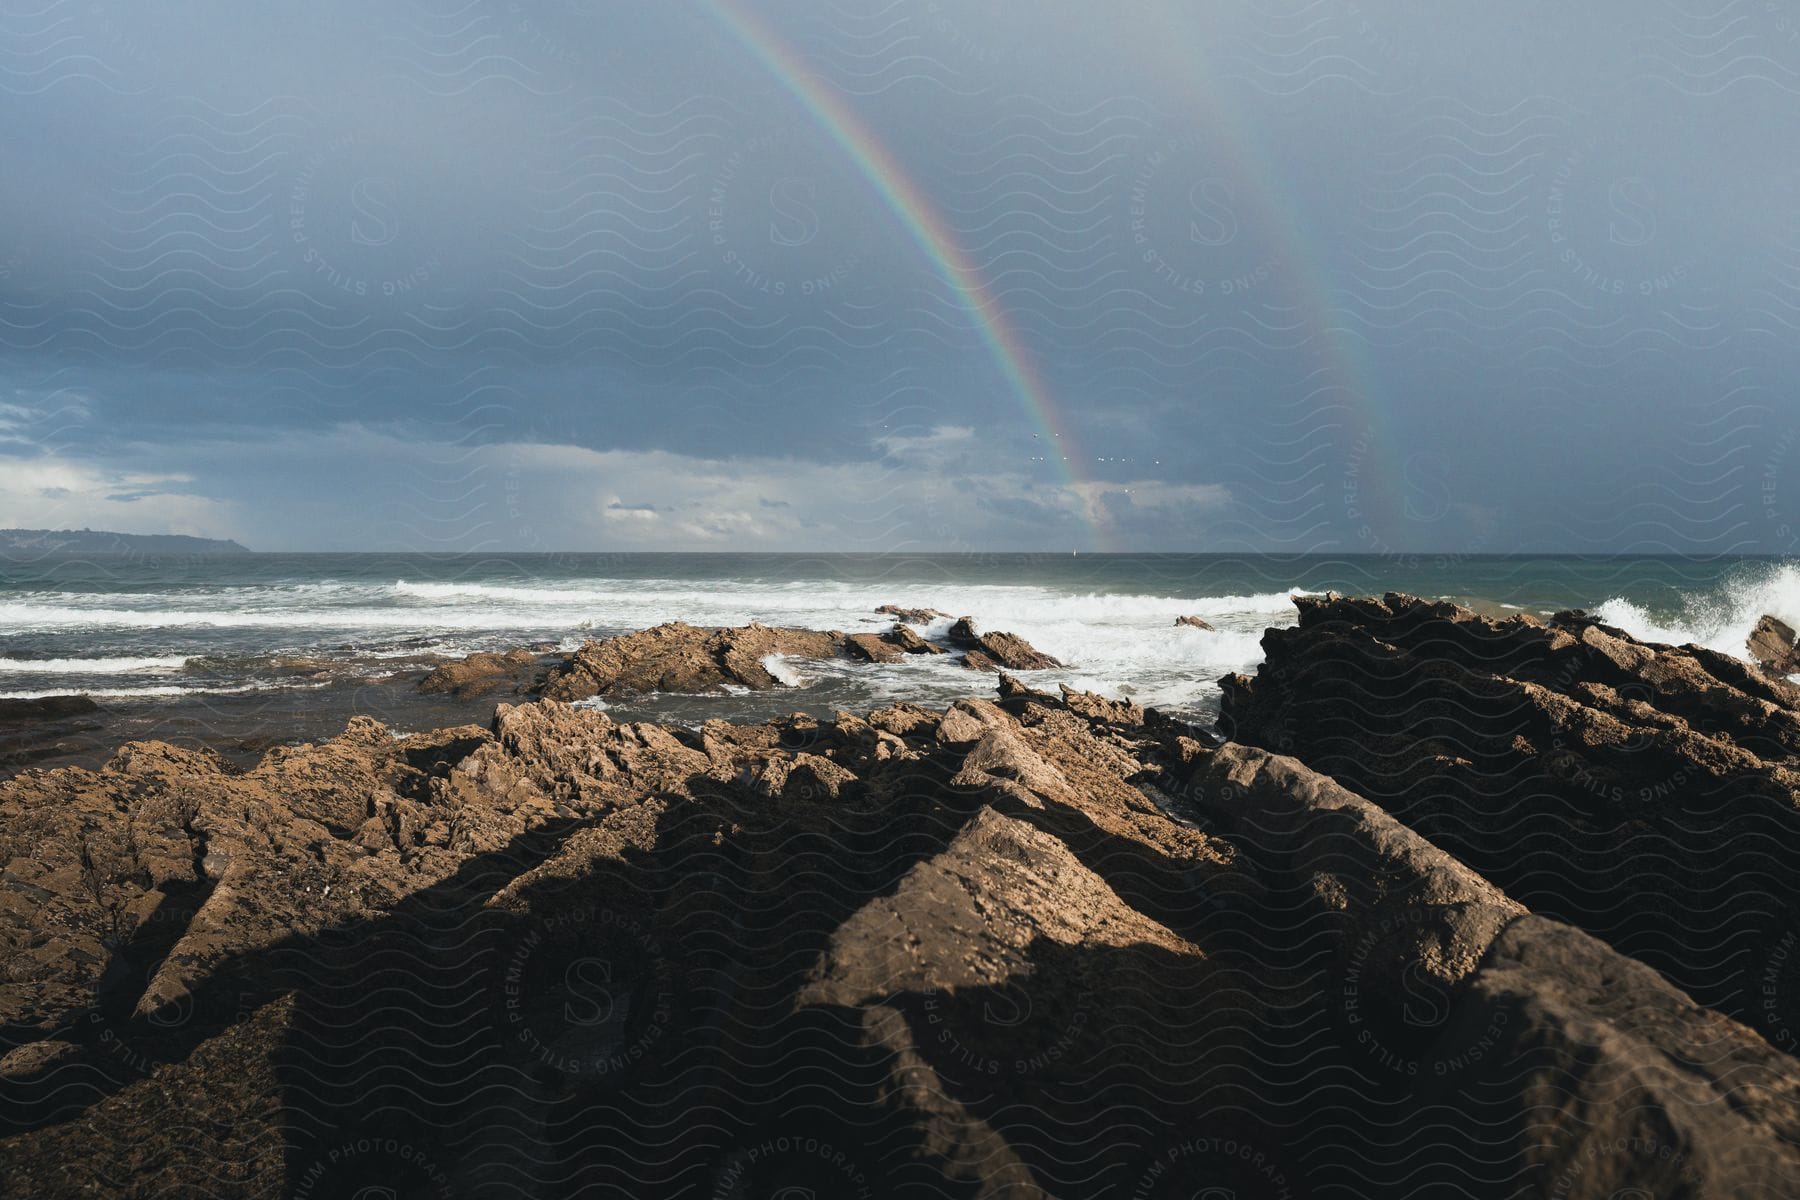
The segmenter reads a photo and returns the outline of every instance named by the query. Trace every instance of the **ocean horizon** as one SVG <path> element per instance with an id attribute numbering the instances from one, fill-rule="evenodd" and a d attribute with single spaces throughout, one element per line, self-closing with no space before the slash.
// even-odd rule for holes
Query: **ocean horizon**
<path id="1" fill-rule="evenodd" d="M 416 683 L 433 667 L 481 651 L 571 652 L 584 642 L 676 621 L 698 626 L 770 625 L 873 634 L 892 625 L 881 605 L 933 608 L 947 615 L 919 629 L 940 638 L 954 618 L 969 616 L 980 629 L 1015 633 L 1066 665 L 1029 674 L 1033 686 L 1066 685 L 1209 724 L 1217 716 L 1221 676 L 1257 669 L 1264 630 L 1294 623 L 1296 595 L 1407 593 L 1464 604 L 1494 616 L 1582 609 L 1644 641 L 1699 645 L 1742 657 L 1746 637 L 1763 614 L 1800 624 L 1800 564 L 1776 556 L 1054 554 L 658 553 L 429 554 L 272 552 L 212 557 L 55 557 L 0 563 L 0 700 L 83 694 L 107 711 L 108 743 L 153 736 L 250 754 L 272 743 L 331 737 L 354 715 L 375 716 L 403 732 L 488 718 L 493 707 L 418 693 Z M 588 703 L 619 718 L 697 725 L 707 720 L 758 721 L 789 712 L 862 712 L 901 700 L 940 705 L 992 686 L 953 662 L 923 656 L 884 666 L 796 659 L 768 664 L 785 687 L 695 696 L 657 693 Z M 67 757 L 86 762 L 103 754 L 97 743 Z M 1200 616 L 1212 630 L 1177 626 L 1181 616 Z"/>

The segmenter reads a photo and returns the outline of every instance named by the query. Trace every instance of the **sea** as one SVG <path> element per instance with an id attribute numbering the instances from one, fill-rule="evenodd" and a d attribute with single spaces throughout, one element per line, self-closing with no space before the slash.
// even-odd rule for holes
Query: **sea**
<path id="1" fill-rule="evenodd" d="M 63 758 L 99 762 L 121 741 L 151 737 L 212 747 L 247 762 L 273 745 L 331 737 L 353 714 L 373 715 L 400 733 L 491 719 L 496 699 L 466 702 L 417 693 L 415 683 L 436 664 L 480 650 L 556 649 L 673 620 L 706 626 L 765 623 L 854 632 L 886 629 L 881 604 L 927 607 L 973 619 L 979 629 L 1014 632 L 1067 665 L 1028 676 L 1034 687 L 1061 684 L 1137 701 L 1207 724 L 1216 716 L 1221 675 L 1256 670 L 1264 630 L 1293 623 L 1297 594 L 1405 592 L 1460 601 L 1496 615 L 1582 608 L 1643 639 L 1742 653 L 1749 630 L 1765 612 L 1800 627 L 1800 561 L 1766 558 L 1439 556 L 1296 556 L 1017 554 L 926 555 L 607 553 L 453 556 L 369 553 L 35 559 L 0 563 L 0 699 L 85 694 L 101 705 L 95 732 Z M 992 690 L 992 678 L 922 655 L 891 666 L 778 659 L 770 669 L 791 686 L 768 692 L 646 696 L 591 702 L 617 719 L 698 724 L 712 718 L 752 722 L 791 712 L 863 711 L 902 700 L 934 705 Z M 1201 616 L 1213 631 L 1176 625 L 1181 615 Z M 920 628 L 928 637 L 946 632 L 946 619 Z"/>

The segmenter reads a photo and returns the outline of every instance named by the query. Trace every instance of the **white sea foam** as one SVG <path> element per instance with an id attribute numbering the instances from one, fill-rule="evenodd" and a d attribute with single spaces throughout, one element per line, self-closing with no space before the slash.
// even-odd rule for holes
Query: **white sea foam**
<path id="1" fill-rule="evenodd" d="M 795 668 L 793 659 L 781 654 L 765 655 L 761 662 L 763 667 L 777 680 L 786 687 L 803 687 L 809 682 L 808 678 Z"/>
<path id="2" fill-rule="evenodd" d="M 19 631 L 89 628 L 231 628 L 464 630 L 537 627 L 571 629 L 589 621 L 611 628 L 637 628 L 676 619 L 707 625 L 766 623 L 877 625 L 887 621 L 873 610 L 885 603 L 938 608 L 994 628 L 1062 622 L 1117 622 L 1172 623 L 1174 616 L 1191 612 L 1213 617 L 1291 615 L 1294 591 L 1252 595 L 1173 597 L 1102 593 L 1070 595 L 1039 587 L 988 585 L 901 589 L 817 581 L 785 586 L 652 581 L 659 586 L 598 581 L 591 587 L 496 587 L 468 584 L 398 584 L 395 590 L 368 588 L 360 594 L 335 591 L 335 604 L 299 604 L 290 592 L 218 603 L 216 598 L 172 594 L 164 604 L 138 596 L 144 607 L 121 607 L 124 597 L 108 596 L 106 605 L 79 602 L 89 598 L 63 594 L 0 604 L 0 625 Z M 394 603 L 399 595 L 416 602 Z"/>
<path id="3" fill-rule="evenodd" d="M 253 692 L 275 690 L 278 685 L 263 683 L 248 683 L 234 686 L 194 686 L 165 685 L 138 687 L 81 688 L 80 694 L 96 699 L 127 699 L 216 695 L 232 695 Z M 70 694 L 68 688 L 0 691 L 0 700 L 28 700 Z M 284 685 L 281 690 L 300 690 L 326 686 L 315 684 Z"/>
<path id="4" fill-rule="evenodd" d="M 186 609 L 151 610 L 0 604 L 0 625 L 16 632 L 86 629 L 268 628 L 336 630 L 472 630 L 540 623 L 517 618 L 531 615 L 492 610 L 458 609 L 425 610 L 358 608 L 196 610 Z"/>
<path id="5" fill-rule="evenodd" d="M 592 605 L 605 603 L 628 593 L 617 590 L 593 587 L 585 588 L 516 586 L 458 583 L 412 583 L 398 580 L 391 589 L 396 595 L 425 600 L 480 600 L 489 602 L 534 605 Z"/>
<path id="6" fill-rule="evenodd" d="M 23 635 L 84 635 L 103 646 L 112 630 L 129 639 L 142 633 L 221 630 L 246 645 L 221 654 L 250 661 L 280 644 L 282 654 L 313 655 L 311 645 L 354 646 L 363 658 L 456 654 L 543 639 L 571 648 L 583 639 L 678 620 L 701 626 L 736 626 L 751 622 L 850 631 L 883 629 L 893 618 L 874 612 L 882 604 L 932 608 L 972 619 L 979 630 L 1013 632 L 1068 665 L 1033 680 L 1040 687 L 1062 682 L 1165 706 L 1186 707 L 1211 698 L 1219 675 L 1255 667 L 1263 628 L 1291 622 L 1299 589 L 1262 593 L 1184 596 L 1068 591 L 1028 584 L 933 584 L 760 579 L 706 580 L 593 578 L 532 582 L 335 582 L 121 594 L 62 592 L 17 593 L 0 606 L 0 627 Z M 854 688 L 876 688 L 888 677 L 930 696 L 970 694 L 988 686 L 949 658 L 894 664 L 884 671 L 849 670 Z M 837 679 L 833 665 L 776 660 L 768 668 L 791 687 Z M 181 660 L 118 655 L 116 672 L 179 670 Z M 1191 612 L 1215 624 L 1216 633 L 1176 626 L 1174 618 Z M 385 645 L 395 635 L 426 639 L 426 646 Z M 928 637 L 948 633 L 949 619 L 925 626 Z M 29 667 L 21 659 L 12 671 L 49 670 L 44 659 Z"/>
<path id="7" fill-rule="evenodd" d="M 26 659 L 0 658 L 0 674 L 58 675 L 62 674 L 79 676 L 122 675 L 175 672 L 183 669 L 189 661 L 187 657 L 168 656 L 164 657 L 121 657 Z"/>
<path id="8" fill-rule="evenodd" d="M 1642 640 L 1679 645 L 1693 643 L 1726 654 L 1744 657 L 1749 635 L 1762 615 L 1771 615 L 1800 628 L 1800 566 L 1783 564 L 1750 571 L 1728 581 L 1721 592 L 1688 597 L 1679 616 L 1655 619 L 1642 605 L 1620 598 L 1609 599 L 1594 612 L 1600 619 Z"/>

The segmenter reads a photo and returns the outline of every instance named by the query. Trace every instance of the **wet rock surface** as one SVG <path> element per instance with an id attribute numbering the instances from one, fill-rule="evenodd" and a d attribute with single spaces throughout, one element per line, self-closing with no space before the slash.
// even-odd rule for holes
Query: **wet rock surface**
<path id="1" fill-rule="evenodd" d="M 845 639 L 847 648 L 853 656 L 874 663 L 888 663 L 901 661 L 909 654 L 946 654 L 946 649 L 927 640 L 905 624 L 897 623 L 888 631 L 881 634 L 851 634 Z"/>
<path id="2" fill-rule="evenodd" d="M 1764 615 L 1758 621 L 1747 641 L 1747 649 L 1750 659 L 1766 672 L 1783 677 L 1800 673 L 1800 646 L 1796 645 L 1797 636 L 1795 630 L 1774 616 Z"/>
<path id="3" fill-rule="evenodd" d="M 87 715 L 98 711 L 98 704 L 88 697 L 80 695 L 64 695 L 24 699 L 0 699 L 0 722 L 23 724 Z"/>
<path id="4" fill-rule="evenodd" d="M 433 669 L 416 685 L 419 691 L 427 693 L 446 693 L 461 701 L 496 694 L 529 694 L 540 686 L 549 666 L 543 657 L 527 648 L 503 653 L 481 652 Z"/>
<path id="5" fill-rule="evenodd" d="M 928 624 L 936 620 L 949 618 L 950 614 L 928 607 L 910 607 L 892 604 L 886 604 L 875 609 L 876 614 L 893 616 L 897 622 L 913 625 Z"/>
<path id="6" fill-rule="evenodd" d="M 883 637 L 887 642 L 908 654 L 944 654 L 948 652 L 945 648 L 927 640 L 904 623 L 896 623 Z"/>
<path id="7" fill-rule="evenodd" d="M 760 690 L 778 686 L 779 681 L 763 662 L 771 655 L 821 659 L 842 655 L 846 643 L 842 633 L 768 627 L 755 624 L 742 628 L 704 629 L 674 621 L 654 628 L 587 643 L 549 673 L 540 693 L 547 698 L 570 701 L 596 696 L 654 692 L 699 693 L 718 691 L 732 685 Z"/>
<path id="8" fill-rule="evenodd" d="M 1014 671 L 1047 669 L 1063 665 L 1058 659 L 1043 653 L 1018 636 L 1004 632 L 979 633 L 969 617 L 959 619 L 950 629 L 948 636 L 950 644 L 964 648 L 963 665 L 973 669 Z"/>
<path id="9" fill-rule="evenodd" d="M 893 664 L 913 655 L 947 655 L 960 648 L 959 663 L 967 668 L 992 671 L 1044 669 L 1063 665 L 1015 635 L 1002 632 L 978 634 L 967 617 L 951 629 L 948 647 L 927 639 L 902 620 L 883 633 L 852 633 L 752 625 L 732 628 L 701 628 L 678 622 L 585 643 L 573 653 L 561 657 L 523 648 L 505 653 L 481 652 L 434 669 L 415 685 L 420 692 L 447 694 L 460 701 L 505 696 L 541 697 L 571 702 L 590 698 L 658 693 L 691 695 L 719 692 L 735 687 L 761 691 L 786 686 L 767 661 L 772 657 L 818 660 L 844 658 L 867 664 Z M 936 610 L 895 610 L 911 616 Z"/>
<path id="10" fill-rule="evenodd" d="M 41 760 L 65 755 L 81 748 L 105 727 L 100 706 L 89 697 L 80 694 L 22 699 L 0 700 L 0 771 L 8 772 Z"/>
<path id="11" fill-rule="evenodd" d="M 1745 665 L 1688 650 L 1640 646 L 1600 627 L 1483 621 L 1457 609 L 1392 598 L 1308 601 L 1296 631 L 1274 634 L 1263 674 L 1232 684 L 1230 741 L 1138 705 L 1064 688 L 1053 696 L 1002 672 L 994 692 L 935 710 L 902 703 L 867 713 L 685 728 L 623 722 L 555 700 L 501 705 L 492 722 L 401 738 L 361 717 L 330 742 L 272 750 L 254 768 L 152 742 L 126 745 L 100 770 L 30 771 L 0 787 L 0 1170 L 22 1195 L 394 1195 L 1342 1196 L 1716 1197 L 1800 1195 L 1800 1067 L 1783 1047 L 1630 954 L 1707 963 L 1679 931 L 1631 941 L 1567 900 L 1577 889 L 1624 888 L 1634 853 L 1689 888 L 1714 878 L 1662 849 L 1692 793 L 1632 807 L 1631 838 L 1611 843 L 1622 875 L 1594 875 L 1584 827 L 1545 798 L 1549 768 L 1512 787 L 1522 739 L 1560 737 L 1595 770 L 1648 744 L 1735 781 L 1688 830 L 1685 857 L 1730 859 L 1759 887 L 1756 836 L 1776 839 L 1796 698 Z M 794 642 L 777 629 L 739 638 L 663 626 L 632 661 L 593 653 L 577 687 L 655 678 L 715 679 Z M 1532 830 L 1568 820 L 1560 883 Z M 1485 766 L 1512 823 L 1491 816 L 1465 762 Z M 1750 893 L 1722 893 L 1706 912 L 1729 915 Z M 1475 835 L 1510 828 L 1515 857 Z M 1397 654 L 1410 674 L 1378 673 Z"/>

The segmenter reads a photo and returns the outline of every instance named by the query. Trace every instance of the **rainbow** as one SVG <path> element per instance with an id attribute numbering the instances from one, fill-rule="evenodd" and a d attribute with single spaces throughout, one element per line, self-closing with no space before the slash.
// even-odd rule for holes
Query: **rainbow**
<path id="1" fill-rule="evenodd" d="M 1153 42 L 1167 54 L 1171 80 L 1189 96 L 1193 125 L 1206 130 L 1225 157 L 1226 173 L 1241 185 L 1264 227 L 1280 241 L 1280 262 L 1299 323 L 1318 350 L 1320 366 L 1305 379 L 1302 400 L 1343 414 L 1333 426 L 1346 469 L 1345 504 L 1351 506 L 1351 476 L 1355 481 L 1351 550 L 1359 539 L 1372 551 L 1403 525 L 1396 485 L 1401 476 L 1397 430 L 1382 407 L 1357 335 L 1340 324 L 1324 255 L 1272 159 L 1238 130 L 1247 129 L 1218 89 L 1208 85 L 1213 72 L 1201 61 L 1205 37 L 1176 6 L 1154 6 L 1164 19 L 1179 24 Z M 838 94 L 813 76 L 800 56 L 740 0 L 709 0 L 709 7 L 722 24 L 802 106 L 847 157 L 943 278 L 967 299 L 980 334 L 1069 487 L 1084 499 L 1089 489 L 1077 464 L 1089 463 L 1019 330 L 944 216 L 877 135 Z M 1083 513 L 1099 549 L 1110 549 L 1110 524 L 1102 511 L 1084 505 Z"/>
<path id="2" fill-rule="evenodd" d="M 1402 476 L 1398 431 L 1388 412 L 1375 400 L 1380 393 L 1358 337 L 1339 323 L 1324 252 L 1276 164 L 1255 139 L 1239 133 L 1250 125 L 1235 113 L 1224 90 L 1209 85 L 1214 73 L 1203 59 L 1206 37 L 1193 6 L 1170 5 L 1147 8 L 1145 17 L 1162 20 L 1167 35 L 1149 39 L 1164 55 L 1167 80 L 1188 98 L 1196 124 L 1207 129 L 1226 161 L 1227 173 L 1252 194 L 1249 207 L 1261 215 L 1261 224 L 1280 241 L 1280 259 L 1289 295 L 1294 296 L 1300 324 L 1319 345 L 1320 367 L 1307 377 L 1303 399 L 1321 405 L 1338 396 L 1329 407 L 1344 409 L 1343 421 L 1334 428 L 1346 468 L 1345 497 L 1352 539 L 1375 551 L 1386 545 L 1380 540 L 1403 527 L 1396 483 Z M 1355 502 L 1349 505 L 1354 472 Z"/>
<path id="3" fill-rule="evenodd" d="M 1079 497 L 1085 488 L 1077 464 L 1087 461 L 1021 333 L 942 213 L 863 119 L 832 90 L 814 78 L 802 59 L 766 23 L 746 10 L 740 0 L 709 0 L 709 7 L 728 31 L 767 68 L 783 89 L 793 96 L 847 157 L 939 273 L 968 302 L 978 332 L 1049 452 L 1046 456 Z M 1099 513 L 1084 506 L 1083 511 L 1099 549 L 1110 549 L 1107 523 Z"/>

